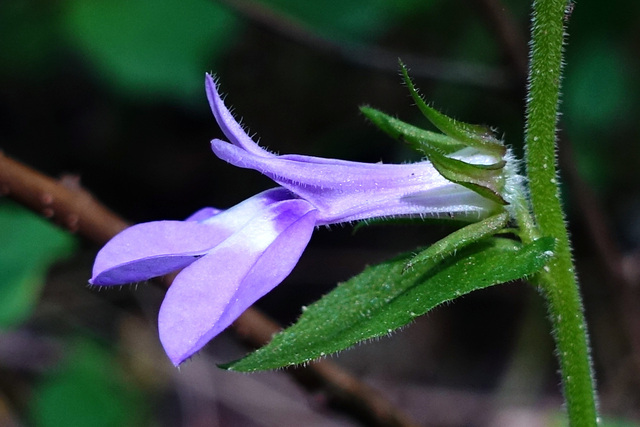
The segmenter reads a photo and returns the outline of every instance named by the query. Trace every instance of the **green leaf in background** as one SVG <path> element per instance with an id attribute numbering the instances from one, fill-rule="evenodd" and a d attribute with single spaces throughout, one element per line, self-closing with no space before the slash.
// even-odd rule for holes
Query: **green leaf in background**
<path id="1" fill-rule="evenodd" d="M 51 224 L 43 218 L 14 204 L 4 200 L 0 204 L 0 328 L 5 328 L 18 324 L 27 318 L 38 299 L 45 280 L 46 272 L 53 262 L 69 255 L 75 246 L 75 238 Z"/>
<path id="2" fill-rule="evenodd" d="M 626 63 L 625 52 L 622 48 L 610 41 L 605 36 L 601 36 L 584 43 L 585 47 L 580 50 L 580 55 L 575 57 L 569 68 L 569 73 L 566 80 L 563 98 L 563 103 L 569 115 L 566 119 L 587 128 L 587 131 L 604 130 L 627 118 L 633 112 L 633 99 L 629 97 L 629 89 L 632 85 L 633 76 L 629 70 L 631 65 Z"/>
<path id="3" fill-rule="evenodd" d="M 69 349 L 67 358 L 59 370 L 53 373 L 41 383 L 35 387 L 29 410 L 35 427 L 86 427 L 113 427 L 145 425 L 146 409 L 145 401 L 139 391 L 127 382 L 123 372 L 118 369 L 112 356 L 106 349 L 87 339 L 78 339 Z"/>
<path id="4" fill-rule="evenodd" d="M 304 22 L 320 33 L 335 40 L 346 42 L 369 42 L 382 35 L 402 18 L 410 14 L 433 7 L 442 1 L 439 0 L 341 0 L 307 1 L 293 0 L 261 0 L 260 3 L 292 16 Z"/>
<path id="5" fill-rule="evenodd" d="M 212 63 L 235 39 L 234 35 L 239 22 L 228 10 L 210 0 L 71 0 L 66 2 L 65 25 L 71 42 L 78 45 L 92 63 L 99 68 L 101 77 L 109 81 L 117 88 L 132 97 L 159 93 L 188 102 L 201 94 L 203 90 L 204 73 L 211 70 Z"/>
<path id="6" fill-rule="evenodd" d="M 52 2 L 39 3 L 27 0 L 0 1 L 0 40 L 2 40 L 2 49 L 0 49 L 0 75 L 9 77 L 10 81 L 19 76 L 39 74 L 44 67 L 50 67 L 57 58 L 52 47 L 58 42 L 58 22 L 55 18 L 56 4 Z"/>
<path id="7" fill-rule="evenodd" d="M 604 193 L 616 175 L 616 170 L 619 166 L 616 156 L 620 150 L 627 150 L 625 142 L 619 139 L 619 128 L 633 127 L 635 100 L 637 96 L 634 90 L 634 69 L 623 48 L 604 35 L 584 42 L 581 46 L 574 46 L 575 53 L 569 63 L 563 98 L 565 112 L 563 116 L 573 143 L 577 167 L 582 177 L 586 178 L 591 185 Z"/>
<path id="8" fill-rule="evenodd" d="M 404 267 L 413 255 L 408 254 L 366 269 L 359 275 L 338 286 L 330 293 L 306 309 L 297 323 L 276 335 L 269 344 L 244 358 L 221 367 L 237 371 L 268 370 L 306 362 L 347 348 L 358 342 L 388 334 L 439 305 L 475 290 L 518 279 L 532 274 L 541 269 L 553 253 L 554 243 L 553 238 L 541 238 L 526 246 L 505 238 L 491 238 L 460 251 L 456 257 L 447 259 L 434 268 L 421 269 L 419 265 L 403 274 Z"/>

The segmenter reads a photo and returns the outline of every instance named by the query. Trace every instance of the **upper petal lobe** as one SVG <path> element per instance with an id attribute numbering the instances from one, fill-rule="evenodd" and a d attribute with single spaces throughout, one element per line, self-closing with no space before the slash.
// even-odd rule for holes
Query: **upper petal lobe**
<path id="1" fill-rule="evenodd" d="M 219 244 L 241 228 L 266 207 L 278 202 L 292 197 L 288 189 L 276 188 L 261 193 L 225 211 L 208 208 L 197 212 L 185 221 L 159 221 L 139 224 L 126 229 L 109 241 L 98 253 L 93 269 L 93 276 L 89 283 L 97 285 L 107 285 L 131 283 L 162 275 L 187 266 Z"/>

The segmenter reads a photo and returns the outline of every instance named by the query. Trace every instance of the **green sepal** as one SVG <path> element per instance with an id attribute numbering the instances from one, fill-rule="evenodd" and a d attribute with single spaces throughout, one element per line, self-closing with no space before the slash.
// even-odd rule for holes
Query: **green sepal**
<path id="1" fill-rule="evenodd" d="M 407 142 L 410 146 L 426 155 L 442 176 L 451 181 L 464 186 L 500 204 L 507 204 L 501 195 L 504 179 L 501 171 L 507 162 L 501 160 L 489 165 L 475 165 L 445 156 L 468 146 L 450 136 L 421 129 L 401 121 L 371 107 L 361 107 L 362 113 L 373 123 L 392 137 Z"/>
<path id="2" fill-rule="evenodd" d="M 425 154 L 437 150 L 444 154 L 450 154 L 467 147 L 467 145 L 447 135 L 429 131 L 414 126 L 388 115 L 383 112 L 368 106 L 361 106 L 360 110 L 372 123 L 395 139 L 401 140 L 409 144 L 412 148 Z"/>
<path id="3" fill-rule="evenodd" d="M 412 256 L 408 254 L 366 269 L 359 275 L 338 286 L 330 293 L 304 310 L 298 322 L 275 336 L 269 344 L 244 358 L 219 366 L 226 369 L 245 372 L 275 369 L 307 362 L 345 349 L 359 342 L 387 335 L 437 306 L 473 291 L 494 285 L 519 279 L 533 274 L 540 270 L 553 254 L 555 239 L 547 237 L 539 239 L 527 245 L 508 239 L 492 237 L 474 244 L 434 266 L 420 264 L 405 272 L 405 266 Z"/>
<path id="4" fill-rule="evenodd" d="M 504 181 L 503 168 L 505 164 L 504 160 L 488 165 L 479 165 L 467 163 L 463 161 L 445 156 L 435 151 L 433 151 L 427 156 L 439 173 L 448 180 L 464 186 L 493 201 L 499 204 L 506 205 L 507 203 L 501 195 L 504 185 Z"/>
<path id="5" fill-rule="evenodd" d="M 502 142 L 496 138 L 494 133 L 489 127 L 464 123 L 456 120 L 445 115 L 428 105 L 419 94 L 412 81 L 404 64 L 400 61 L 401 72 L 406 85 L 409 89 L 410 93 L 416 104 L 426 118 L 436 127 L 449 136 L 468 146 L 476 148 L 481 151 L 501 157 L 506 153 L 506 148 Z"/>
<path id="6" fill-rule="evenodd" d="M 405 266 L 403 271 L 407 271 L 420 263 L 428 263 L 429 266 L 434 266 L 447 257 L 453 254 L 467 246 L 480 240 L 495 234 L 506 227 L 509 221 L 509 216 L 507 212 L 503 212 L 475 223 L 470 224 L 453 232 L 412 257 Z"/>

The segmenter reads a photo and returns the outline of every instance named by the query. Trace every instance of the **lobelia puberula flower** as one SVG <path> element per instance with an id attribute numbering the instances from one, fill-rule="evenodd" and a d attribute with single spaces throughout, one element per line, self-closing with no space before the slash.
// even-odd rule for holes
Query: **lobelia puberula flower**
<path id="1" fill-rule="evenodd" d="M 183 221 L 155 221 L 132 226 L 111 239 L 97 254 L 90 283 L 94 285 L 117 285 L 141 281 L 182 269 L 168 290 L 160 309 L 158 323 L 161 342 L 170 360 L 178 366 L 231 324 L 246 309 L 285 279 L 295 266 L 317 226 L 374 218 L 408 216 L 457 218 L 471 221 L 484 218 L 500 207 L 497 203 L 468 188 L 445 179 L 429 161 L 406 164 L 373 164 L 298 155 L 277 155 L 262 148 L 250 138 L 223 103 L 213 79 L 206 74 L 206 92 L 215 118 L 229 142 L 218 139 L 211 140 L 212 150 L 219 158 L 239 167 L 254 169 L 274 180 L 279 186 L 256 195 L 227 210 L 204 208 Z M 496 157 L 471 148 L 465 148 L 447 156 L 470 164 L 495 165 Z"/>

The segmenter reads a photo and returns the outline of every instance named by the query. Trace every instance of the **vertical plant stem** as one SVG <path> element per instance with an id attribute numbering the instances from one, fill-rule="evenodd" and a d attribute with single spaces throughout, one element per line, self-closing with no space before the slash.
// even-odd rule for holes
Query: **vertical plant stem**
<path id="1" fill-rule="evenodd" d="M 556 130 L 562 69 L 562 59 L 564 36 L 564 18 L 567 0 L 533 0 L 531 59 L 529 74 L 529 89 L 527 101 L 526 160 L 533 214 L 542 235 L 553 236 L 557 241 L 556 254 L 544 271 L 537 276 L 535 280 L 547 298 L 549 315 L 552 325 L 562 377 L 563 390 L 571 426 L 593 426 L 597 424 L 596 402 L 589 350 L 588 336 L 586 330 L 581 299 L 573 265 L 569 240 L 560 199 L 556 168 Z"/>

